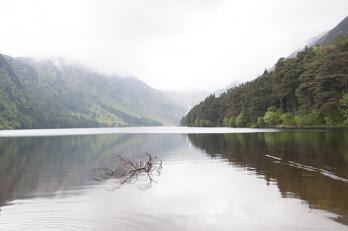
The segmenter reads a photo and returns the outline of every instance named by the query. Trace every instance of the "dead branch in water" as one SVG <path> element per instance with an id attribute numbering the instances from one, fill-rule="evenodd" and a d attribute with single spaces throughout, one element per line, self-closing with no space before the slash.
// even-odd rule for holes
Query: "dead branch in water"
<path id="1" fill-rule="evenodd" d="M 118 159 L 118 165 L 113 169 L 105 168 L 105 167 L 94 169 L 92 176 L 94 180 L 103 182 L 112 179 L 116 180 L 116 189 L 120 187 L 125 184 L 140 183 L 138 188 L 145 189 L 150 188 L 153 182 L 158 183 L 153 178 L 154 176 L 158 176 L 161 174 L 162 166 L 162 160 L 155 162 L 151 154 L 145 152 L 147 159 L 134 160 L 126 159 L 119 155 L 115 155 Z"/>

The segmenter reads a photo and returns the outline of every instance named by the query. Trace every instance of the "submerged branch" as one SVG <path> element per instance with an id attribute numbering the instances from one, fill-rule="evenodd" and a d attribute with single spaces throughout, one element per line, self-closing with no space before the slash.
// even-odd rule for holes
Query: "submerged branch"
<path id="1" fill-rule="evenodd" d="M 102 182 L 109 180 L 115 180 L 116 185 L 116 189 L 120 187 L 125 184 L 138 183 L 138 187 L 142 189 L 146 189 L 151 187 L 153 182 L 158 183 L 154 180 L 154 176 L 158 176 L 161 174 L 162 166 L 162 160 L 153 161 L 158 158 L 153 158 L 151 154 L 145 152 L 144 157 L 139 160 L 135 160 L 127 159 L 119 155 L 115 155 L 118 160 L 116 166 L 112 169 L 104 167 L 94 169 L 92 173 L 92 178 L 97 181 Z"/>

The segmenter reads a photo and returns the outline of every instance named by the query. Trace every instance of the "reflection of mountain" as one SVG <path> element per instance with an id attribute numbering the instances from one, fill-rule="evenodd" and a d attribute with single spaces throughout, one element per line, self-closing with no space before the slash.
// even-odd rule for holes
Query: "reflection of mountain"
<path id="1" fill-rule="evenodd" d="M 161 157 L 169 150 L 182 144 L 183 135 L 171 135 L 170 139 L 165 134 L 155 135 L 124 135 L 107 135 L 44 137 L 28 138 L 4 138 L 0 139 L 0 205 L 9 200 L 21 198 L 24 198 L 34 193 L 49 194 L 61 189 L 69 189 L 93 183 L 96 183 L 90 179 L 91 170 L 98 167 L 110 165 L 115 158 L 110 155 L 114 153 L 126 156 L 134 156 L 146 151 L 151 153 L 155 156 Z"/>
<path id="2" fill-rule="evenodd" d="M 283 197 L 294 197 L 299 198 L 307 202 L 310 207 L 322 209 L 338 214 L 340 217 L 338 221 L 348 225 L 348 200 L 347 196 L 348 188 L 348 183 L 333 179 L 324 175 L 317 171 L 310 171 L 307 169 L 291 166 L 288 161 L 292 161 L 304 165 L 323 169 L 341 177 L 348 178 L 348 137 L 342 132 L 283 132 L 281 133 L 224 134 L 190 134 L 189 139 L 195 146 L 203 150 L 214 157 L 220 157 L 227 160 L 232 164 L 254 171 L 259 175 L 263 176 L 268 183 L 274 181 L 277 185 Z M 265 157 L 265 153 L 282 159 L 280 162 L 274 159 Z"/>

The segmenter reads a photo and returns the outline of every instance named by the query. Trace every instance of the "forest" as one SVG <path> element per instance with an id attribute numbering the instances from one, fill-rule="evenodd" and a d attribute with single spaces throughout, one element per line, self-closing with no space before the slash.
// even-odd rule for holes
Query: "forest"
<path id="1" fill-rule="evenodd" d="M 202 102 L 191 109 L 187 115 L 182 118 L 181 124 L 185 126 L 206 127 L 214 126 L 237 127 L 348 127 L 348 35 L 339 35 L 330 44 L 307 47 L 301 51 L 293 58 L 280 58 L 272 70 L 265 70 L 263 74 L 254 80 L 232 88 L 225 93 L 218 97 L 211 95 Z"/>

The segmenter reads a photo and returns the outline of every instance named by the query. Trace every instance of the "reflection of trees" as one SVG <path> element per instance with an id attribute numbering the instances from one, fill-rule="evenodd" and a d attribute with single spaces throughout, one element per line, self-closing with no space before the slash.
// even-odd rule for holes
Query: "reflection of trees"
<path id="1" fill-rule="evenodd" d="M 39 191 L 43 193 L 53 192 L 59 188 L 64 188 L 70 186 L 82 184 L 87 179 L 83 177 L 92 166 L 93 161 L 97 161 L 97 157 L 90 151 L 96 148 L 96 140 L 92 137 L 50 137 L 46 138 L 39 137 L 35 138 L 6 138 L 0 139 L 0 203 L 12 198 L 20 198 L 31 192 Z"/>
<path id="2" fill-rule="evenodd" d="M 313 172 L 276 162 L 264 156 L 266 154 L 282 158 L 285 161 L 291 161 L 328 170 L 342 177 L 348 178 L 348 135 L 339 131 L 334 132 L 292 132 L 270 133 L 232 134 L 190 134 L 189 139 L 194 145 L 215 157 L 220 157 L 227 160 L 232 164 L 250 169 L 254 169 L 255 173 L 264 177 L 267 182 L 275 181 L 283 197 L 296 197 L 306 201 L 310 207 L 324 209 L 340 215 L 339 221 L 348 225 L 348 184 L 340 181 L 334 180 L 326 176 Z"/>
<path id="3" fill-rule="evenodd" d="M 95 183 L 90 177 L 90 172 L 98 166 L 103 166 L 110 167 L 111 164 L 110 159 L 110 153 L 118 153 L 130 158 L 146 150 L 152 153 L 164 153 L 164 151 L 182 143 L 182 136 L 171 136 L 170 140 L 167 135 L 155 135 L 123 134 L 121 135 L 102 135 L 80 136 L 43 137 L 25 138 L 0 138 L 0 206 L 5 202 L 12 199 L 23 198 L 32 193 L 51 193 L 63 189 Z"/>

